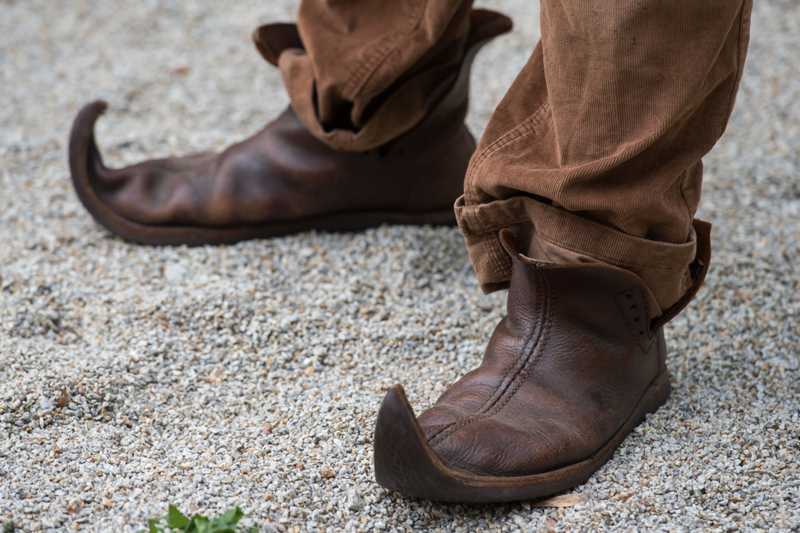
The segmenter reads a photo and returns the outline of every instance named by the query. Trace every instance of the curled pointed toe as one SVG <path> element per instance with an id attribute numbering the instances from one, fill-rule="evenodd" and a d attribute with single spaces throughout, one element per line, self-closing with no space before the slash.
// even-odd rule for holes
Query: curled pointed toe
<path id="1" fill-rule="evenodd" d="M 85 105 L 79 112 L 73 123 L 69 141 L 69 164 L 73 186 L 80 200 L 96 220 L 104 220 L 111 214 L 103 203 L 99 199 L 96 193 L 94 184 L 98 181 L 98 175 L 103 173 L 105 169 L 95 140 L 94 127 L 99 117 L 104 113 L 108 106 L 105 101 L 99 100 Z"/>
<path id="2" fill-rule="evenodd" d="M 215 233 L 213 228 L 198 231 L 188 226 L 200 226 L 211 220 L 203 192 L 218 163 L 218 156 L 214 154 L 198 154 L 176 158 L 151 160 L 120 169 L 106 168 L 96 142 L 94 128 L 97 121 L 107 108 L 107 102 L 95 101 L 83 107 L 74 121 L 69 142 L 69 160 L 72 183 L 78 197 L 90 214 L 109 231 L 127 240 L 145 244 L 203 244 L 210 240 L 225 242 L 227 235 Z"/>

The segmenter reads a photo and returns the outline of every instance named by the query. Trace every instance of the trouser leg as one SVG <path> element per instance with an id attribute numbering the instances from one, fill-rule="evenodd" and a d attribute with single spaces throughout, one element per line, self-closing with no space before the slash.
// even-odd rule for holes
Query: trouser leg
<path id="1" fill-rule="evenodd" d="M 512 228 L 527 244 L 530 256 L 556 262 L 601 262 L 633 271 L 645 281 L 656 302 L 655 313 L 665 313 L 693 288 L 693 269 L 698 247 L 708 247 L 706 225 L 693 223 L 700 196 L 703 157 L 721 136 L 729 119 L 742 71 L 748 42 L 751 0 L 727 0 L 715 2 L 645 0 L 633 2 L 590 0 L 541 0 L 542 37 L 529 60 L 495 112 L 471 162 L 465 183 L 465 195 L 457 202 L 457 213 L 480 283 L 486 292 L 506 286 L 512 266 L 496 235 L 501 228 Z"/>
<path id="2" fill-rule="evenodd" d="M 473 0 L 417 0 L 387 1 L 361 0 L 302 0 L 298 15 L 298 29 L 305 49 L 288 50 L 281 54 L 279 64 L 294 110 L 312 134 L 338 150 L 361 151 L 379 146 L 407 131 L 422 120 L 437 102 L 444 85 L 449 84 L 462 59 L 469 28 L 469 15 Z"/>

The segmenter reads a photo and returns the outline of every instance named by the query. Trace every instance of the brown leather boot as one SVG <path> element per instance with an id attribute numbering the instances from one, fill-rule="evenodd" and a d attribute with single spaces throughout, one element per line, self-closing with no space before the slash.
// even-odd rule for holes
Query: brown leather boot
<path id="1" fill-rule="evenodd" d="M 94 139 L 93 126 L 107 104 L 97 101 L 81 109 L 72 128 L 69 151 L 72 179 L 79 198 L 92 215 L 111 232 L 140 243 L 193 245 L 231 243 L 246 239 L 272 237 L 310 229 L 338 231 L 360 230 L 386 223 L 413 224 L 455 224 L 453 204 L 463 191 L 463 179 L 476 143 L 464 123 L 467 105 L 470 66 L 478 50 L 487 42 L 512 28 L 510 18 L 490 11 L 474 9 L 462 64 L 449 91 L 421 123 L 386 145 L 364 152 L 336 151 L 310 134 L 290 108 L 256 135 L 217 154 L 203 154 L 145 162 L 118 170 L 105 168 Z M 293 24 L 275 24 L 261 27 L 254 36 L 258 50 L 274 65 L 282 49 L 303 47 Z"/>
<path id="2" fill-rule="evenodd" d="M 380 406 L 374 440 L 375 476 L 381 486 L 404 494 L 433 500 L 471 502 L 494 502 L 540 498 L 581 484 L 606 462 L 634 427 L 665 403 L 670 393 L 669 373 L 665 364 L 666 346 L 661 322 L 651 323 L 647 288 L 639 277 L 625 270 L 597 264 L 556 264 L 536 262 L 518 253 L 513 235 L 504 229 L 500 238 L 514 262 L 507 306 L 508 314 L 494 330 L 481 366 L 450 387 L 433 406 L 416 419 L 400 384 L 391 388 Z M 708 248 L 700 250 L 702 266 L 708 267 Z M 695 279 L 697 290 L 705 274 L 704 267 Z"/>

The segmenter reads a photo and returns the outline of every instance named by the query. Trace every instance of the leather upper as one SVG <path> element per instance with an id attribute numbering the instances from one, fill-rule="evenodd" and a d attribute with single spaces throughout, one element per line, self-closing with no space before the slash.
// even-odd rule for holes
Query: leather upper
<path id="1" fill-rule="evenodd" d="M 417 211 L 449 208 L 461 192 L 464 172 L 476 144 L 463 123 L 463 117 L 452 116 L 449 127 L 438 129 L 436 136 L 405 139 L 404 147 L 358 153 L 335 151 L 309 134 L 289 107 L 284 113 L 255 136 L 230 147 L 220 154 L 204 154 L 145 162 L 119 170 L 105 168 L 99 158 L 94 161 L 93 187 L 100 198 L 122 216 L 143 224 L 163 225 L 220 226 L 278 221 L 336 213 L 366 210 Z"/>
<path id="2" fill-rule="evenodd" d="M 536 262 L 521 255 L 512 248 L 507 231 L 502 238 L 514 262 L 506 316 L 497 326 L 491 338 L 481 366 L 450 387 L 433 406 L 419 416 L 419 424 L 433 449 L 445 465 L 456 471 L 482 476 L 521 476 L 549 471 L 587 458 L 609 440 L 631 414 L 643 394 L 665 365 L 666 347 L 662 330 L 650 331 L 650 305 L 643 282 L 637 276 L 621 269 L 593 264 L 562 265 Z"/>

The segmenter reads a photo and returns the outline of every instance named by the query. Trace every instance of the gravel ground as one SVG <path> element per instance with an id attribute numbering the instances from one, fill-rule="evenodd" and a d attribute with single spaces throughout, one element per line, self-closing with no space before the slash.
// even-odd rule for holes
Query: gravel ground
<path id="1" fill-rule="evenodd" d="M 800 142 L 800 4 L 789 0 L 756 2 L 750 54 L 736 110 L 725 137 L 708 157 L 702 217 L 715 223 L 715 258 L 705 287 L 692 305 L 668 329 L 675 389 L 670 402 L 637 430 L 593 479 L 575 491 L 588 497 L 586 503 L 569 508 L 537 508 L 529 502 L 491 506 L 435 505 L 385 492 L 373 482 L 371 440 L 376 413 L 384 388 L 401 381 L 418 410 L 433 402 L 449 383 L 478 363 L 488 337 L 504 310 L 504 294 L 481 296 L 457 229 L 386 227 L 357 234 L 310 233 L 225 247 L 173 248 L 134 246 L 111 236 L 89 217 L 71 190 L 66 162 L 66 141 L 72 118 L 83 103 L 102 96 L 111 106 L 97 128 L 109 164 L 220 147 L 252 133 L 287 104 L 278 74 L 262 61 L 247 38 L 257 23 L 293 17 L 297 0 L 91 2 L 87 0 L 0 0 L 0 411 L 0 524 L 13 520 L 24 532 L 69 530 L 134 532 L 173 503 L 186 512 L 221 513 L 238 504 L 266 531 L 434 530 L 439 531 L 578 531 L 619 530 L 800 531 L 800 329 L 800 187 L 798 153 Z M 494 0 L 493 7 L 513 15 L 518 29 L 487 48 L 477 63 L 470 125 L 479 133 L 538 38 L 538 5 L 528 0 Z"/>

